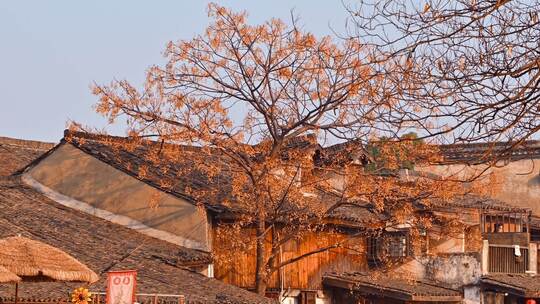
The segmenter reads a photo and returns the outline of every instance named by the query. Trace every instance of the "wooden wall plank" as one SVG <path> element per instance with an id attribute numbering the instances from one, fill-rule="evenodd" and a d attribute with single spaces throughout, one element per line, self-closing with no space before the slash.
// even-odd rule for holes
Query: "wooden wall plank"
<path id="1" fill-rule="evenodd" d="M 365 251 L 366 246 L 365 239 L 360 238 L 346 242 L 347 248 L 336 248 L 328 251 L 315 254 L 300 260 L 283 268 L 284 277 L 283 288 L 306 289 L 321 289 L 321 277 L 327 272 L 354 271 L 367 271 L 367 261 Z M 214 246 L 215 260 L 215 276 L 224 282 L 245 288 L 255 288 L 255 247 L 247 251 L 228 251 L 232 242 L 231 238 L 216 238 Z M 321 231 L 306 234 L 301 240 L 293 240 L 282 246 L 282 260 L 287 260 L 348 238 L 345 234 Z M 280 288 L 280 282 L 277 270 L 269 281 L 268 288 Z M 267 248 L 269 254 L 270 238 Z M 223 256 L 230 256 L 224 259 Z"/>

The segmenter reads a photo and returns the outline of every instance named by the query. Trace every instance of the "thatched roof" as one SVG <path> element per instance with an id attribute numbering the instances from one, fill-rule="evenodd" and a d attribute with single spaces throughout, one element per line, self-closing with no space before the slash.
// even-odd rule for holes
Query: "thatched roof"
<path id="1" fill-rule="evenodd" d="M 8 270 L 4 267 L 0 266 L 0 283 L 13 283 L 20 282 L 21 280 L 21 278 L 16 275 Z"/>
<path id="2" fill-rule="evenodd" d="M 0 265 L 19 276 L 26 277 L 34 277 L 38 277 L 38 280 L 51 281 L 73 281 L 93 283 L 99 280 L 98 275 L 86 266 L 68 254 L 59 249 L 41 242 L 18 236 L 7 238 L 0 240 Z"/>

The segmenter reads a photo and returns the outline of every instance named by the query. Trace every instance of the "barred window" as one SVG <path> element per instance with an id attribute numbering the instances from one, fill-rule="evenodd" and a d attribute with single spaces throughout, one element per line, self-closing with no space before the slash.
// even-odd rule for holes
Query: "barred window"
<path id="1" fill-rule="evenodd" d="M 394 233 L 386 237 L 387 250 L 388 256 L 393 258 L 404 257 L 408 256 L 408 236 L 404 233 Z"/>
<path id="2" fill-rule="evenodd" d="M 374 236 L 367 239 L 367 252 L 368 264 L 371 266 L 381 266 L 389 259 L 396 259 L 406 257 L 410 255 L 410 249 L 409 236 L 407 231 L 400 231 L 396 232 L 386 232 L 379 236 Z"/>

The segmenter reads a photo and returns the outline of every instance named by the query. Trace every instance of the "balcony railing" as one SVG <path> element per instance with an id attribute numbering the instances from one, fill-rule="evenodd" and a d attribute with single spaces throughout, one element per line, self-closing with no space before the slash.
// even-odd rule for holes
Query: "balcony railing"
<path id="1" fill-rule="evenodd" d="M 488 271 L 491 273 L 524 273 L 528 270 L 529 260 L 529 255 L 528 248 L 520 247 L 519 250 L 520 256 L 516 255 L 516 250 L 514 246 L 489 245 L 489 261 L 488 259 L 489 266 Z"/>

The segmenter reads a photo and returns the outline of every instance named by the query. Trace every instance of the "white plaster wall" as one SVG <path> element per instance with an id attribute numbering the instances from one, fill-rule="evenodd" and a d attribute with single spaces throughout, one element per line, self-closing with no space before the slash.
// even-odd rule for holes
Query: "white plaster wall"
<path id="1" fill-rule="evenodd" d="M 47 190 L 50 194 L 56 194 L 56 200 L 71 201 L 72 207 L 135 229 L 139 229 L 142 233 L 154 232 L 148 235 L 176 243 L 186 247 L 204 250 L 210 250 L 209 220 L 205 211 L 182 199 L 163 192 L 140 181 L 85 153 L 69 144 L 63 144 L 34 167 L 29 170 L 26 174 L 42 191 Z M 151 202 L 158 202 L 158 207 L 152 207 Z"/>
<path id="2" fill-rule="evenodd" d="M 455 286 L 459 286 L 477 283 L 482 273 L 480 258 L 478 254 L 444 254 L 446 255 L 430 257 L 426 261 L 426 267 L 425 269 L 427 278 Z"/>
<path id="3" fill-rule="evenodd" d="M 479 287 L 475 286 L 465 286 L 463 290 L 464 292 L 464 298 L 463 303 L 466 304 L 480 304 L 481 302 L 481 292 Z"/>
<path id="4" fill-rule="evenodd" d="M 531 208 L 535 214 L 540 215 L 540 204 L 538 199 L 540 196 L 540 159 L 525 159 L 513 161 L 507 163 L 501 162 L 495 167 L 488 169 L 484 174 L 494 173 L 501 183 L 497 185 L 500 189 L 494 195 L 494 197 L 512 205 L 519 207 Z M 470 176 L 472 174 L 479 173 L 485 169 L 485 165 L 480 165 L 470 166 L 463 164 L 454 164 L 452 165 L 445 165 L 433 166 L 425 168 L 416 168 L 419 170 L 448 176 L 452 175 L 460 177 Z"/>

